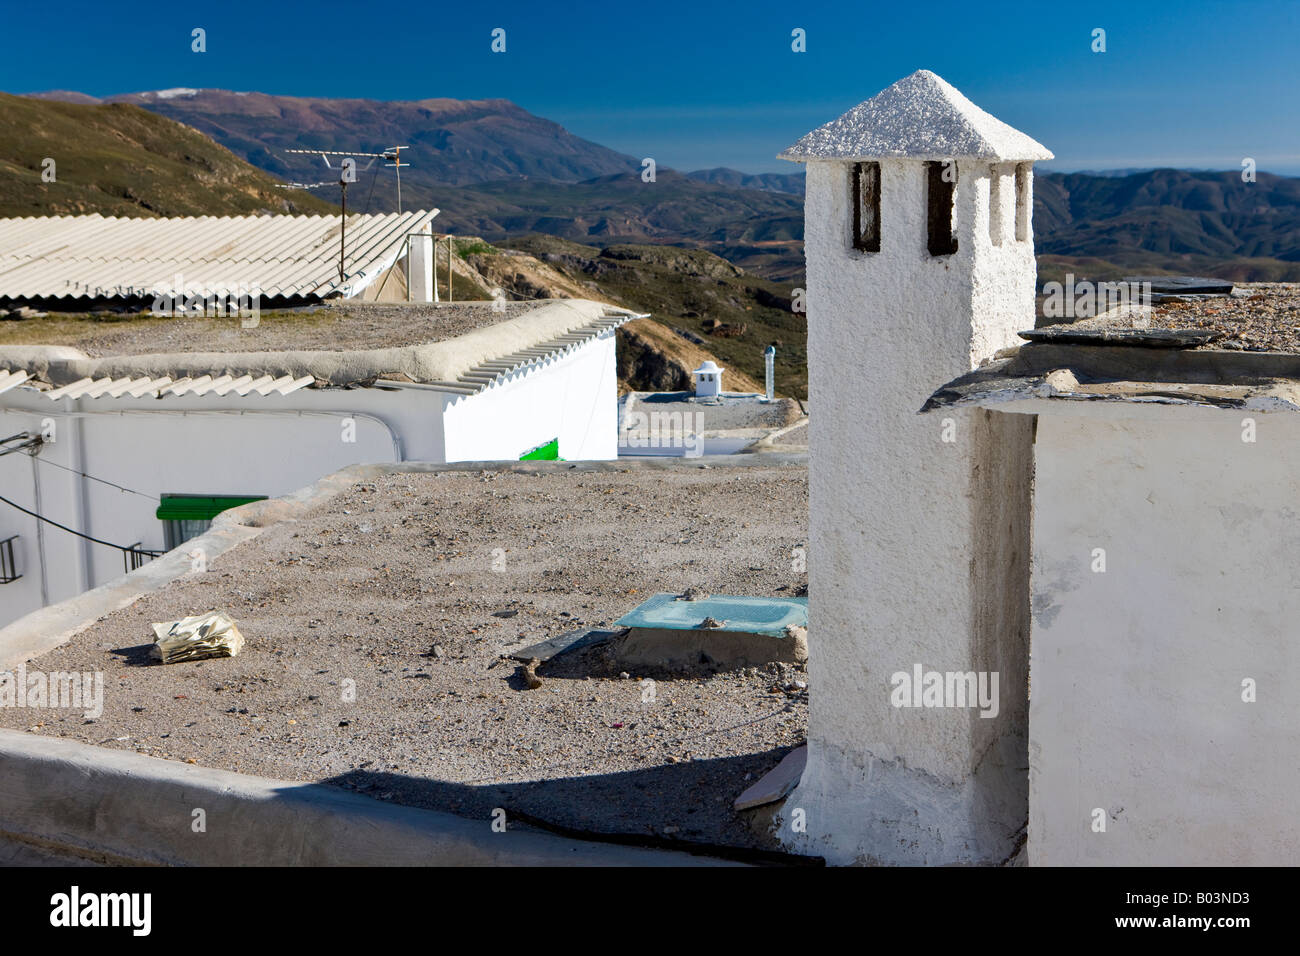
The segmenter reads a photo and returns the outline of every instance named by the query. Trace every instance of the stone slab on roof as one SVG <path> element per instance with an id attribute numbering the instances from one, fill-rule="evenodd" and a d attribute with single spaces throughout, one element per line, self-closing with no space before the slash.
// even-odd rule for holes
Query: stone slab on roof
<path id="1" fill-rule="evenodd" d="M 1186 405 L 1264 411 L 1300 411 L 1300 353 L 1250 352 L 1196 348 L 1178 349 L 1108 344 L 1102 345 L 1035 343 L 1021 347 L 1012 354 L 944 384 L 926 402 L 921 412 L 970 405 L 1010 411 L 1012 403 L 1021 403 L 1020 411 L 1040 412 L 1060 403 L 1120 402 L 1133 404 Z"/>
<path id="2" fill-rule="evenodd" d="M 857 160 L 881 158 L 905 158 L 939 160 L 964 157 L 1004 161 L 1032 161 L 1053 159 L 1053 154 L 1041 144 L 979 108 L 954 87 L 929 70 L 918 70 L 827 124 L 812 131 L 777 157 L 798 162 L 814 160 Z"/>
<path id="3" fill-rule="evenodd" d="M 1020 335 L 1038 340 L 1094 339 L 1123 344 L 1147 345 L 1164 338 L 1172 347 L 1189 346 L 1219 350 L 1300 353 L 1300 283 L 1238 283 L 1230 294 L 1169 296 L 1151 305 L 1123 305 L 1097 316 L 1045 326 Z"/>

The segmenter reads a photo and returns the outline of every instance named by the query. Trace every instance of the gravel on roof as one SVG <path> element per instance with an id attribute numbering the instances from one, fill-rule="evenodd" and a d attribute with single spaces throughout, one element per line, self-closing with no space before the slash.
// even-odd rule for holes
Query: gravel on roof
<path id="1" fill-rule="evenodd" d="M 1188 330 L 1218 333 L 1218 337 L 1198 348 L 1217 350 L 1300 352 L 1300 283 L 1238 283 L 1230 296 L 1194 296 L 1166 299 L 1152 306 L 1148 317 L 1136 312 L 1125 313 L 1121 318 L 1102 316 L 1065 325 L 1050 326 L 1046 328 Z"/>
<path id="2" fill-rule="evenodd" d="M 710 464 L 646 470 L 527 473 L 476 471 L 393 474 L 362 483 L 210 562 L 207 573 L 187 576 L 100 621 L 28 668 L 104 672 L 105 705 L 97 721 L 69 711 L 0 710 L 0 725 L 229 770 L 343 787 L 384 800 L 487 819 L 498 806 L 514 821 L 581 832 L 690 844 L 773 849 L 770 833 L 730 807 L 735 797 L 806 737 L 807 674 L 796 667 L 620 676 L 601 646 L 577 651 L 540 666 L 541 688 L 529 690 L 504 652 L 580 628 L 606 626 L 657 590 L 792 596 L 806 586 L 806 573 L 793 570 L 792 550 L 806 542 L 807 468 L 785 464 L 732 467 Z M 247 639 L 237 658 L 163 666 L 147 664 L 150 624 L 214 609 L 232 614 Z"/>
<path id="3" fill-rule="evenodd" d="M 48 318 L 0 322 L 0 345 L 64 345 L 78 348 L 91 358 L 153 354 L 208 352 L 344 351 L 417 345 L 448 340 L 526 313 L 545 302 L 504 302 L 504 309 L 494 310 L 490 302 L 425 304 L 333 303 L 314 308 L 263 313 L 256 328 L 243 328 L 240 318 L 162 318 L 108 314 L 61 317 L 52 312 Z"/>

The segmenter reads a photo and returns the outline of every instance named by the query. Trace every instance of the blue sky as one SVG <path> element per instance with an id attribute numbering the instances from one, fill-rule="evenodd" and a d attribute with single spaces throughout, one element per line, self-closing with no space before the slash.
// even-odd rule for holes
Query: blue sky
<path id="1" fill-rule="evenodd" d="M 387 99 L 504 97 L 593 141 L 682 170 L 726 165 L 749 171 L 791 171 L 773 156 L 796 138 L 919 67 L 934 70 L 991 113 L 1034 136 L 1058 155 L 1049 168 L 1069 170 L 1161 166 L 1234 169 L 1251 156 L 1262 170 L 1300 175 L 1300 0 L 1061 2 L 771 2 L 723 3 L 625 0 L 515 3 L 287 2 L 9 3 L 5 12 L 6 54 L 0 58 L 0 88 L 11 93 L 67 88 L 98 95 L 175 87 L 215 87 L 282 94 Z M 207 53 L 190 52 L 190 30 L 207 30 Z M 807 53 L 791 52 L 791 30 L 806 30 Z M 506 53 L 491 52 L 491 30 L 506 29 Z M 1106 30 L 1106 53 L 1091 51 L 1095 28 Z"/>

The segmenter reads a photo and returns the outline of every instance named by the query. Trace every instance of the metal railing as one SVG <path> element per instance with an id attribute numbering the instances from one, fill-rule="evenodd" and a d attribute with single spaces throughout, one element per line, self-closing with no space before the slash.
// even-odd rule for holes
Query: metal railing
<path id="1" fill-rule="evenodd" d="M 143 566 L 147 562 L 160 556 L 167 552 L 144 549 L 141 542 L 137 542 L 127 547 L 122 549 L 124 564 L 124 572 L 129 573 Z"/>
<path id="2" fill-rule="evenodd" d="M 23 576 L 17 572 L 14 549 L 14 543 L 20 536 L 14 535 L 0 542 L 0 584 L 6 584 L 17 580 Z"/>

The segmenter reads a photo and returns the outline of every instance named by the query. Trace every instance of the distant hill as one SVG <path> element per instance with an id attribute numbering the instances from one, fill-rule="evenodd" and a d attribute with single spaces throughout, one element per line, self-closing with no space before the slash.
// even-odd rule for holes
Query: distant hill
<path id="1" fill-rule="evenodd" d="M 1035 177 L 1034 227 L 1036 251 L 1046 265 L 1076 263 L 1098 278 L 1108 278 L 1107 273 L 1142 270 L 1209 274 L 1241 280 L 1300 280 L 1300 180 L 1259 172 L 1255 183 L 1242 182 L 1240 172 L 1199 172 L 1157 168 L 1120 177 L 1085 174 L 1038 173 Z"/>
<path id="2" fill-rule="evenodd" d="M 439 229 L 494 240 L 535 231 L 598 244 L 616 241 L 702 244 L 740 257 L 747 265 L 772 265 L 775 275 L 802 272 L 802 172 L 751 175 L 721 168 L 685 175 L 660 166 L 654 183 L 642 183 L 640 160 L 582 139 L 506 100 L 433 99 L 405 102 L 290 97 L 216 90 L 177 89 L 106 97 L 104 102 L 128 102 L 194 127 L 261 169 L 290 181 L 315 182 L 330 178 L 319 157 L 285 154 L 288 148 L 378 151 L 394 145 L 410 145 L 402 175 L 403 206 L 440 207 Z M 359 174 L 359 184 L 349 191 L 349 207 L 364 211 L 390 211 L 396 208 L 395 175 L 381 163 Z M 57 91 L 32 96 L 63 100 L 94 100 L 83 94 Z M 333 200 L 337 190 L 321 189 L 318 194 Z"/>
<path id="3" fill-rule="evenodd" d="M 694 171 L 686 174 L 690 178 L 714 184 L 769 190 L 803 196 L 806 179 L 802 171 L 794 173 L 775 173 L 749 174 L 725 167 L 719 167 L 710 169 Z"/>
<path id="4" fill-rule="evenodd" d="M 203 131 L 259 168 L 299 182 L 327 179 L 320 158 L 287 156 L 283 148 L 379 150 L 394 145 L 412 146 L 402 178 L 404 206 L 440 207 L 439 229 L 494 241 L 540 232 L 596 247 L 618 242 L 699 245 L 767 278 L 795 284 L 802 282 L 803 172 L 751 174 L 725 168 L 679 173 L 660 165 L 654 184 L 641 182 L 639 160 L 577 137 L 507 101 L 433 99 L 405 102 L 285 97 L 256 93 L 179 89 L 107 98 L 134 103 Z M 1043 278 L 1057 278 L 1066 271 L 1103 278 L 1136 272 L 1210 274 L 1239 280 L 1262 279 L 1300 281 L 1300 180 L 1260 172 L 1256 183 L 1242 183 L 1240 173 L 1150 169 L 1122 173 L 1037 173 L 1035 177 L 1035 238 Z M 393 173 L 378 163 L 349 195 L 349 206 L 364 212 L 395 209 Z M 44 95 L 61 101 L 94 99 L 61 90 Z M 336 191 L 321 189 L 320 195 L 333 201 Z"/>
<path id="5" fill-rule="evenodd" d="M 258 167 L 288 180 L 314 181 L 326 178 L 320 157 L 286 155 L 285 149 L 361 150 L 375 152 L 395 145 L 410 146 L 410 166 L 402 172 L 404 204 L 428 204 L 426 189 L 432 185 L 464 185 L 512 179 L 547 182 L 574 182 L 640 169 L 638 160 L 571 134 L 560 125 L 534 115 L 505 99 L 461 100 L 438 98 L 410 101 L 310 98 L 208 89 L 164 91 L 110 96 L 105 102 L 129 102 L 196 128 Z M 394 174 L 379 163 L 375 211 L 395 206 Z M 359 179 L 365 186 L 374 170 Z"/>
<path id="6" fill-rule="evenodd" d="M 97 213 L 120 216 L 242 215 L 262 212 L 319 214 L 337 212 L 337 208 L 308 193 L 277 188 L 275 178 L 257 169 L 203 135 L 149 111 L 128 104 L 94 105 L 12 96 L 0 93 L 0 216 L 18 216 Z M 55 182 L 42 181 L 46 157 L 54 161 Z"/>
<path id="7" fill-rule="evenodd" d="M 803 197 L 762 190 L 705 183 L 662 167 L 653 182 L 643 182 L 639 175 L 619 174 L 574 184 L 507 181 L 462 188 L 436 187 L 429 194 L 444 214 L 444 228 L 468 231 L 488 238 L 540 231 L 576 241 L 727 242 L 797 239 L 802 236 Z"/>

